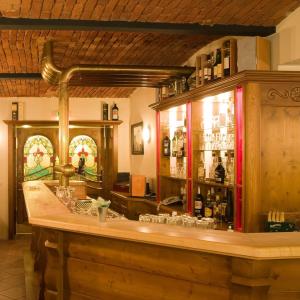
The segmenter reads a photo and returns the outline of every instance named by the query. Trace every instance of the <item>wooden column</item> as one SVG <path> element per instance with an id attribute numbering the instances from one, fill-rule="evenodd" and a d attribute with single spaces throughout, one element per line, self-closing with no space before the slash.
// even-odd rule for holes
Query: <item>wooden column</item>
<path id="1" fill-rule="evenodd" d="M 258 261 L 246 259 L 236 258 L 232 258 L 232 275 L 231 280 L 232 284 L 230 300 L 266 300 L 268 297 L 268 292 L 271 285 L 272 280 L 271 275 L 270 261 Z"/>

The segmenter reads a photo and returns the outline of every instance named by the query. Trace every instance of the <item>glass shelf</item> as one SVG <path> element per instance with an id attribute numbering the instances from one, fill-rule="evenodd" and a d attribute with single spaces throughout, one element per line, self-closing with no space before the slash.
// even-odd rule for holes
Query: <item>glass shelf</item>
<path id="1" fill-rule="evenodd" d="M 177 181 L 185 181 L 188 179 L 186 178 L 173 176 L 161 175 L 161 177 L 167 179 Z"/>
<path id="2" fill-rule="evenodd" d="M 225 183 L 217 183 L 213 181 L 205 180 L 195 180 L 194 182 L 197 184 L 207 185 L 208 186 L 224 188 L 233 189 L 234 187 L 234 185 L 233 184 Z"/>
<path id="3" fill-rule="evenodd" d="M 212 149 L 194 149 L 193 151 L 198 152 L 202 152 L 217 151 L 232 151 L 233 153 L 234 149 L 232 148 L 216 148 Z"/>
<path id="4" fill-rule="evenodd" d="M 201 133 L 205 132 L 210 131 L 214 133 L 215 132 L 219 132 L 223 130 L 227 129 L 227 134 L 228 132 L 228 131 L 233 132 L 234 132 L 235 128 L 235 125 L 230 125 L 232 126 L 220 126 L 213 128 L 197 129 L 199 130 L 194 129 L 193 132 L 196 133 Z"/>

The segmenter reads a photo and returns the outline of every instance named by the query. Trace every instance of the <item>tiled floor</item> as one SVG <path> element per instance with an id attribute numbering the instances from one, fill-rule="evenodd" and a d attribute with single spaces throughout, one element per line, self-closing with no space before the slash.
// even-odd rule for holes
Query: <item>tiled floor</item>
<path id="1" fill-rule="evenodd" d="M 25 300 L 26 298 L 25 286 L 24 269 L 23 253 L 25 249 L 29 247 L 29 238 L 22 238 L 12 241 L 0 241 L 0 300 L 8 300 L 10 299 Z"/>

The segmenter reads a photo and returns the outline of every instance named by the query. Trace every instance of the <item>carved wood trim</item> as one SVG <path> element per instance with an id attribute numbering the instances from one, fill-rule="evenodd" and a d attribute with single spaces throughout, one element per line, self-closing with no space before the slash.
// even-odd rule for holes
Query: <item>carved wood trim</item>
<path id="1" fill-rule="evenodd" d="M 233 89 L 237 86 L 248 82 L 269 83 L 300 83 L 300 72 L 274 71 L 243 71 L 232 76 L 201 86 L 190 91 L 171 98 L 168 98 L 156 103 L 150 105 L 151 108 L 158 111 L 166 109 L 175 106 L 187 103 L 189 101 L 195 101 L 207 96 L 213 95 L 228 91 Z M 292 98 L 299 99 L 299 91 L 295 90 L 292 94 Z"/>
<path id="2" fill-rule="evenodd" d="M 264 104 L 275 105 L 296 106 L 300 106 L 300 86 L 296 86 L 288 89 L 286 88 L 280 88 L 282 89 L 276 88 L 272 88 L 268 89 L 266 97 L 262 100 L 263 105 Z"/>

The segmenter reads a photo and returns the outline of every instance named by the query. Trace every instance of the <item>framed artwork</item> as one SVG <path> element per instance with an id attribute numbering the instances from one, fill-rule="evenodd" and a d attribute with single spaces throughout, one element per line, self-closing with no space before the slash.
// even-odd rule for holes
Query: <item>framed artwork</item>
<path id="1" fill-rule="evenodd" d="M 141 123 L 138 123 L 131 125 L 131 153 L 134 155 L 143 155 L 144 153 L 143 133 L 143 122 L 139 122 Z"/>

